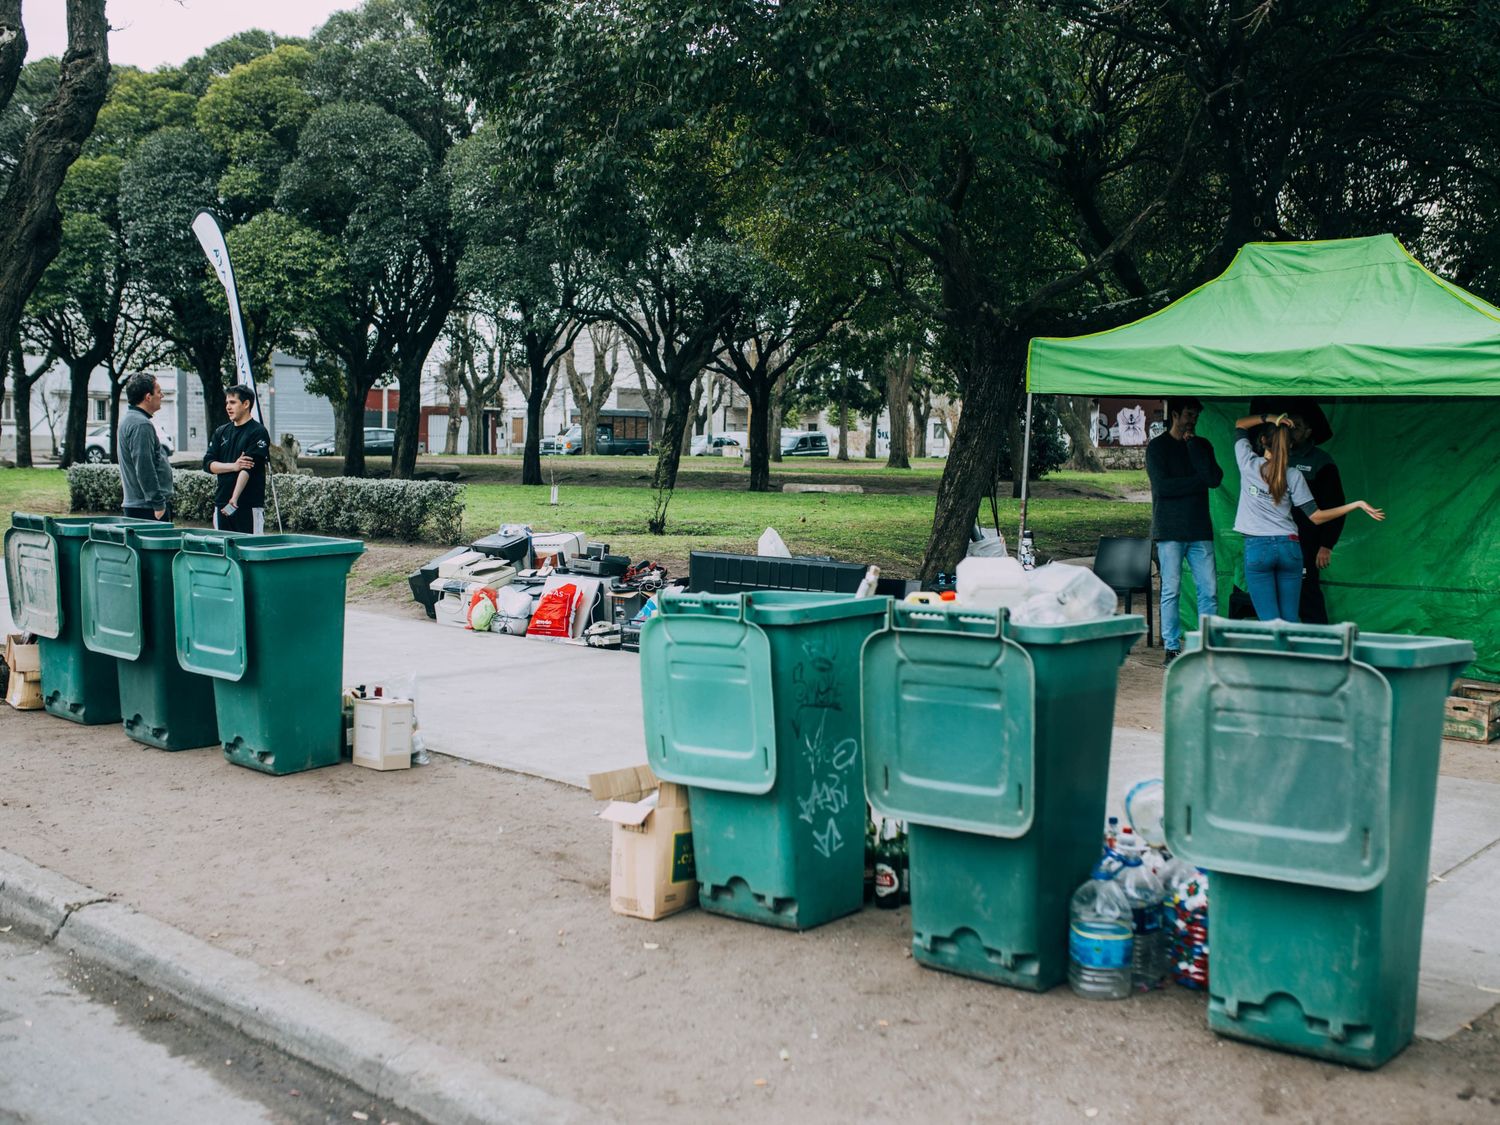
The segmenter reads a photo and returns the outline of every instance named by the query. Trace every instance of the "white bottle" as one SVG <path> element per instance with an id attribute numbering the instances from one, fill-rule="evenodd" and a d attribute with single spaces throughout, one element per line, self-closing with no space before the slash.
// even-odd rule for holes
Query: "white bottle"
<path id="1" fill-rule="evenodd" d="M 956 593 L 959 604 L 976 608 L 995 609 L 1019 606 L 1026 599 L 1028 591 L 1027 574 L 1018 561 L 1007 557 L 987 557 L 971 556 L 960 560 L 956 570 Z"/>
<path id="2" fill-rule="evenodd" d="M 1102 867 L 1096 867 L 1091 877 L 1076 890 L 1070 903 L 1069 958 L 1069 984 L 1075 994 L 1088 999 L 1118 1000 L 1127 998 L 1131 993 L 1134 934 L 1131 906 L 1122 889 Z"/>
<path id="3" fill-rule="evenodd" d="M 1131 907 L 1133 920 L 1132 982 L 1135 988 L 1146 991 L 1161 987 L 1165 973 L 1166 954 L 1162 924 L 1163 889 L 1161 882 L 1143 865 L 1143 845 L 1129 828 L 1123 828 L 1118 847 L 1124 864 L 1115 879 Z"/>

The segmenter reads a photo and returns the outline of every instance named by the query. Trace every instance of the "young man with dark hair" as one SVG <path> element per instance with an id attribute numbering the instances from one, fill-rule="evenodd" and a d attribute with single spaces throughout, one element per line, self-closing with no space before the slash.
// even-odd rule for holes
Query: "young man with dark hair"
<path id="1" fill-rule="evenodd" d="M 127 517 L 160 521 L 169 519 L 174 486 L 171 468 L 152 420 L 162 405 L 163 395 L 159 382 L 150 374 L 138 373 L 128 378 L 125 389 L 128 408 L 120 420 L 117 441 L 118 457 L 123 497 L 122 512 Z"/>
<path id="2" fill-rule="evenodd" d="M 204 468 L 217 477 L 213 526 L 220 529 L 260 534 L 264 532 L 264 508 L 270 437 L 264 426 L 250 416 L 255 395 L 248 386 L 234 385 L 225 391 L 226 411 L 230 420 L 214 432 L 203 460 Z"/>
<path id="3" fill-rule="evenodd" d="M 1160 601 L 1164 664 L 1169 664 L 1180 654 L 1182 641 L 1179 601 L 1184 561 L 1193 573 L 1199 617 L 1217 614 L 1217 581 L 1208 495 L 1224 478 L 1209 441 L 1196 435 L 1196 424 L 1203 406 L 1195 397 L 1167 399 L 1169 429 L 1147 444 L 1146 463 L 1153 496 L 1152 537 L 1156 543 L 1161 581 Z"/>

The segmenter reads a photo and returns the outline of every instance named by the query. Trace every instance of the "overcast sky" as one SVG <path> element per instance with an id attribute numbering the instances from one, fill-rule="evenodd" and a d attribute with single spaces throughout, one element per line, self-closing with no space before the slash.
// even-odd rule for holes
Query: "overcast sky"
<path id="1" fill-rule="evenodd" d="M 179 65 L 207 47 L 239 31 L 258 28 L 290 36 L 306 36 L 336 10 L 358 7 L 357 0 L 107 0 L 106 13 L 111 27 L 109 49 L 111 62 L 151 69 L 164 64 Z M 66 46 L 65 0 L 22 0 L 22 17 L 28 39 L 28 59 L 62 54 Z"/>

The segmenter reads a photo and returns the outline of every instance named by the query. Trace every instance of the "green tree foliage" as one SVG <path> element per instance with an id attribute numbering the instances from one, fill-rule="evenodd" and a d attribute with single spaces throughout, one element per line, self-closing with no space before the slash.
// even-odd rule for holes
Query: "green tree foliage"
<path id="1" fill-rule="evenodd" d="M 226 164 L 217 187 L 226 218 L 238 222 L 271 204 L 283 169 L 296 152 L 299 135 L 317 106 L 305 85 L 314 56 L 303 46 L 287 44 L 238 66 L 225 75 L 212 80 L 196 107 L 196 127 Z"/>
<path id="2" fill-rule="evenodd" d="M 169 343 L 180 365 L 192 369 L 199 379 L 209 432 L 227 420 L 223 402 L 225 365 L 230 355 L 230 326 L 217 301 L 211 273 L 190 225 L 198 210 L 218 206 L 217 187 L 224 164 L 201 134 L 192 128 L 176 127 L 161 130 L 144 139 L 121 173 L 121 212 L 131 267 L 152 295 L 145 308 L 157 337 Z M 206 444 L 208 433 L 197 437 Z"/>

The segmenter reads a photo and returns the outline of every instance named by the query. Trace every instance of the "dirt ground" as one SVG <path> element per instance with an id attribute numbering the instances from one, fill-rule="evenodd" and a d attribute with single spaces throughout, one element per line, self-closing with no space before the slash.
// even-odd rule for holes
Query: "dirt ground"
<path id="1" fill-rule="evenodd" d="M 275 779 L 229 765 L 213 750 L 166 754 L 131 743 L 115 728 L 82 728 L 45 715 L 0 708 L 0 845 L 231 951 L 469 1055 L 498 1070 L 627 1121 L 1118 1121 L 1185 1112 L 1233 1121 L 1382 1122 L 1500 1121 L 1500 1032 L 1494 1011 L 1445 1043 L 1419 1042 L 1373 1075 L 1220 1040 L 1205 1028 L 1202 996 L 1175 988 L 1111 1005 L 1079 1000 L 1065 987 L 1037 996 L 935 972 L 910 960 L 909 912 L 868 910 L 803 934 L 774 931 L 692 910 L 654 924 L 611 915 L 607 901 L 609 829 L 584 791 L 438 755 L 430 766 L 387 775 L 345 766 Z M 1132 654 L 1122 672 L 1118 723 L 1159 726 L 1160 649 Z M 1447 746 L 1444 771 L 1496 781 L 1495 751 Z M 537 737 L 505 726 L 502 694 L 497 692 L 495 738 Z"/>

